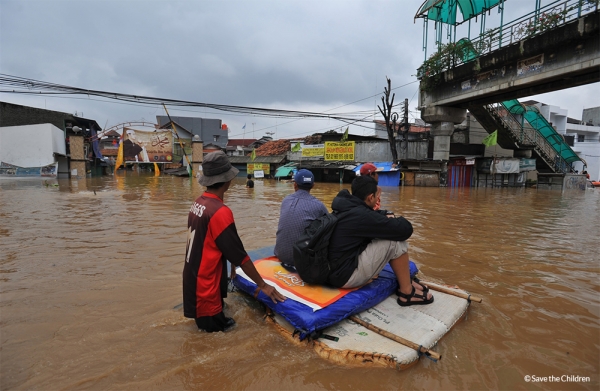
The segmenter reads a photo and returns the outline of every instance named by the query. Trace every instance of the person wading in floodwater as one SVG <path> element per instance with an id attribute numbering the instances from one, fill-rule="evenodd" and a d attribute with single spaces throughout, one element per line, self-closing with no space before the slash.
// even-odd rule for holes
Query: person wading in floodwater
<path id="1" fill-rule="evenodd" d="M 186 255 L 183 273 L 183 282 L 184 316 L 195 319 L 198 328 L 208 332 L 224 331 L 235 325 L 235 321 L 223 314 L 223 298 L 227 297 L 227 259 L 232 265 L 232 276 L 236 266 L 240 266 L 247 276 L 255 282 L 260 290 L 276 303 L 284 301 L 285 297 L 272 286 L 265 283 L 245 250 L 236 228 L 232 211 L 223 202 L 224 194 L 229 188 L 232 180 L 240 171 L 232 166 L 224 152 L 218 151 L 206 155 L 202 167 L 202 174 L 198 179 L 199 184 L 207 187 L 206 191 L 194 201 L 188 215 L 188 233 Z"/>

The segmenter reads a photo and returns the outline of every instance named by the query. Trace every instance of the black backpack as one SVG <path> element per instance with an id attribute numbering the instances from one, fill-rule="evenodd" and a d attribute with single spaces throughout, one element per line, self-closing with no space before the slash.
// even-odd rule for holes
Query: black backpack
<path id="1" fill-rule="evenodd" d="M 293 247 L 293 257 L 296 270 L 303 281 L 312 284 L 324 284 L 327 280 L 331 271 L 328 256 L 328 252 L 329 240 L 338 220 L 338 214 L 334 213 L 328 213 L 312 221 L 300 236 Z"/>

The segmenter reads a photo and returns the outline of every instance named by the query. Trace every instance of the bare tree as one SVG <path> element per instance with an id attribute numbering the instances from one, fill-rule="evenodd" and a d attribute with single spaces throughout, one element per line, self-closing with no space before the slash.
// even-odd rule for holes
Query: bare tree
<path id="1" fill-rule="evenodd" d="M 396 163 L 398 162 L 398 154 L 397 152 L 394 134 L 395 131 L 394 126 L 396 126 L 396 121 L 392 121 L 392 116 L 396 115 L 397 118 L 397 113 L 392 113 L 392 110 L 395 94 L 392 94 L 390 102 L 391 80 L 386 76 L 387 83 L 387 87 L 384 87 L 384 93 L 385 95 L 381 97 L 383 109 L 378 105 L 378 107 L 385 120 L 387 133 L 392 155 L 393 162 Z"/>

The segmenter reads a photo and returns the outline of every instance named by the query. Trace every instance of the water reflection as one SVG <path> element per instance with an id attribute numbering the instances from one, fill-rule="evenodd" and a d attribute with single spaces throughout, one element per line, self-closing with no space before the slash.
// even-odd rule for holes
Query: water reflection
<path id="1" fill-rule="evenodd" d="M 181 273 L 185 247 L 185 230 L 189 205 L 203 191 L 193 179 L 164 176 L 157 177 L 129 172 L 119 176 L 73 181 L 11 180 L 0 180 L 0 325 L 2 332 L 1 389 L 324 389 L 478 389 L 571 388 L 598 389 L 600 333 L 598 230 L 599 189 L 566 193 L 517 189 L 383 188 L 382 206 L 406 217 L 415 227 L 409 251 L 426 279 L 455 284 L 485 298 L 483 304 L 472 304 L 467 317 L 436 348 L 445 358 L 436 364 L 426 360 L 404 372 L 375 368 L 345 368 L 319 358 L 313 351 L 291 344 L 263 322 L 261 306 L 238 293 L 227 298 L 228 310 L 240 325 L 227 334 L 202 334 L 181 313 Z M 233 211 L 242 240 L 249 250 L 273 244 L 281 200 L 293 190 L 290 183 L 257 180 L 255 189 L 246 189 L 244 177 L 236 179 L 225 200 Z M 524 375 L 565 375 L 590 376 L 590 383 L 526 384 Z M 338 190 L 349 185 L 318 183 L 312 193 L 329 207 Z"/>

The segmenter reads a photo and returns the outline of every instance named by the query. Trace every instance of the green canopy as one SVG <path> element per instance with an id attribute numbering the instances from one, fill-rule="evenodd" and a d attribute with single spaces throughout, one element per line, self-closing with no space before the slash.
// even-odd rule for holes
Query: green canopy
<path id="1" fill-rule="evenodd" d="M 567 163 L 571 163 L 582 159 L 571 149 L 564 139 L 541 114 L 536 106 L 524 106 L 515 99 L 502 102 L 502 103 L 510 113 L 521 115 L 528 121 L 530 125 L 542 135 L 552 147 L 558 155 L 560 155 Z"/>
<path id="2" fill-rule="evenodd" d="M 423 18 L 440 22 L 451 25 L 457 25 L 487 11 L 505 0 L 426 0 L 419 9 L 414 19 Z M 457 23 L 457 9 L 459 9 L 463 19 Z"/>
<path id="3" fill-rule="evenodd" d="M 282 166 L 277 169 L 275 174 L 275 178 L 286 177 L 287 177 L 291 176 L 294 171 L 296 170 L 296 166 L 289 166 L 285 165 L 287 166 Z"/>

